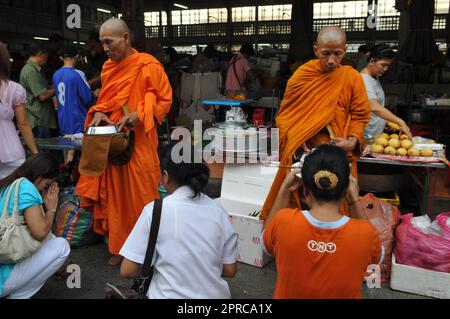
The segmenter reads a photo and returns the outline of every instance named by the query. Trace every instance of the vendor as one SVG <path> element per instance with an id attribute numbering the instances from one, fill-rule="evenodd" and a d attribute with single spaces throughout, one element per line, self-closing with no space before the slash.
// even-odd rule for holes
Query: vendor
<path id="1" fill-rule="evenodd" d="M 249 61 L 250 57 L 255 56 L 255 50 L 251 44 L 245 43 L 241 48 L 239 54 L 233 57 L 229 63 L 227 74 L 226 83 L 226 88 L 227 94 L 235 95 L 241 93 L 248 93 L 252 88 L 252 82 L 259 79 L 257 78 L 263 74 L 262 70 L 256 68 L 251 65 Z"/>
<path id="2" fill-rule="evenodd" d="M 365 130 L 365 140 L 371 140 L 382 133 L 387 122 L 392 122 L 398 124 L 401 131 L 408 135 L 410 139 L 412 136 L 411 131 L 403 119 L 400 118 L 395 115 L 385 107 L 385 94 L 380 82 L 379 79 L 389 68 L 393 61 L 395 54 L 393 50 L 388 46 L 384 44 L 380 44 L 372 47 L 369 51 L 368 60 L 368 65 L 360 72 L 363 78 L 365 83 L 371 111 L 371 119 Z"/>

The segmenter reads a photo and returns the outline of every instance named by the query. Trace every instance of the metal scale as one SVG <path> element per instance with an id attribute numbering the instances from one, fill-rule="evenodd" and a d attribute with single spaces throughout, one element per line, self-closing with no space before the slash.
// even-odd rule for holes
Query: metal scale
<path id="1" fill-rule="evenodd" d="M 247 122 L 247 114 L 244 113 L 242 106 L 256 102 L 253 100 L 234 100 L 220 99 L 218 100 L 206 100 L 202 102 L 205 105 L 213 106 L 217 118 L 217 107 L 225 107 L 227 111 L 226 117 L 224 122 L 217 122 L 213 124 L 214 128 L 221 131 L 221 134 L 225 137 L 235 139 L 233 149 L 229 149 L 223 144 L 223 151 L 225 152 L 240 153 L 257 152 L 257 149 L 250 149 L 248 140 L 251 136 L 259 134 L 256 129 L 249 126 Z M 242 146 L 242 139 L 244 139 L 246 144 L 246 148 L 242 149 L 237 146 L 240 140 Z M 240 114 L 238 118 L 235 117 Z"/>

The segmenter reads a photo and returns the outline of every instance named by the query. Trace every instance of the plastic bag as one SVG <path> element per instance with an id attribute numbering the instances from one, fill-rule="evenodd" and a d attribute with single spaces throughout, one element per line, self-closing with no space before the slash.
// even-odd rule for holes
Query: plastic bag
<path id="1" fill-rule="evenodd" d="M 443 213 L 442 213 L 437 216 L 435 221 L 436 221 L 440 228 L 441 232 L 443 236 L 449 238 L 450 236 L 450 212 L 445 212 Z"/>
<path id="2" fill-rule="evenodd" d="M 438 235 L 434 232 L 425 232 L 421 229 L 414 227 L 413 220 L 413 214 L 408 214 L 401 217 L 401 223 L 396 232 L 397 245 L 395 249 L 395 255 L 398 263 L 421 268 L 431 270 L 450 273 L 450 227 L 447 223 L 450 217 L 450 213 L 441 213 L 436 219 L 441 235 Z"/>
<path id="3" fill-rule="evenodd" d="M 58 237 L 66 238 L 71 247 L 80 247 L 90 245 L 98 242 L 100 238 L 99 235 L 95 234 L 93 230 L 93 214 L 80 206 L 80 197 L 74 193 L 75 187 L 71 186 L 61 191 L 59 197 L 59 205 L 53 228 L 53 233 Z"/>
<path id="4" fill-rule="evenodd" d="M 391 261 L 391 257 L 395 238 L 394 235 L 394 230 L 400 218 L 400 214 L 397 208 L 376 197 L 376 196 L 370 193 L 361 198 L 361 203 L 369 220 L 373 226 L 377 229 L 385 251 L 385 256 L 383 262 L 380 266 L 381 270 L 381 280 L 383 284 L 390 279 Z"/>

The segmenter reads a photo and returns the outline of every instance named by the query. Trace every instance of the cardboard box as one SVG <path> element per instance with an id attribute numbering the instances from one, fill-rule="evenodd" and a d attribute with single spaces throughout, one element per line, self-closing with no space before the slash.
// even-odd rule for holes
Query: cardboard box
<path id="1" fill-rule="evenodd" d="M 443 299 L 450 299 L 450 273 L 441 272 L 423 269 L 416 267 L 399 264 L 397 264 L 393 253 L 392 257 L 391 280 L 390 285 L 392 289 L 425 296 Z"/>
<path id="2" fill-rule="evenodd" d="M 261 268 L 268 264 L 273 258 L 264 253 L 260 245 L 260 239 L 263 228 L 263 222 L 257 217 L 253 217 L 248 215 L 258 210 L 261 210 L 276 174 L 278 168 L 266 167 L 262 164 L 226 164 L 222 181 L 221 197 L 215 200 L 225 208 L 230 215 L 231 221 L 239 237 L 239 250 L 238 261 Z"/>
<path id="3" fill-rule="evenodd" d="M 398 193 L 394 193 L 394 197 L 392 198 L 379 198 L 389 204 L 397 207 L 398 209 L 400 206 L 400 199 Z"/>

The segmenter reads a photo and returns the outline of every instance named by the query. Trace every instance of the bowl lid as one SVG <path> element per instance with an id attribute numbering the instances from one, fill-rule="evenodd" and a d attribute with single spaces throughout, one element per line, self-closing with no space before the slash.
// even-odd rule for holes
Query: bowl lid
<path id="1" fill-rule="evenodd" d="M 114 134 L 118 133 L 118 129 L 117 126 L 100 126 L 96 127 L 91 127 L 87 128 L 86 133 L 88 135 L 103 135 Z"/>

